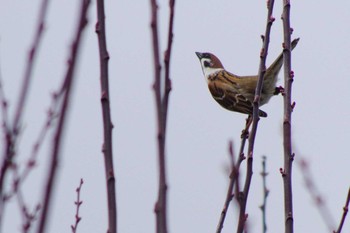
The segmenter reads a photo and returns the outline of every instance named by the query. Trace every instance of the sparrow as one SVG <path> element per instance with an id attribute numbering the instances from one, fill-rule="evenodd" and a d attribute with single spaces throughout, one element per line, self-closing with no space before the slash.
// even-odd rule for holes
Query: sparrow
<path id="1" fill-rule="evenodd" d="M 252 115 L 253 113 L 253 102 L 255 94 L 255 91 L 258 80 L 258 75 L 244 76 L 239 76 L 226 71 L 220 60 L 213 54 L 196 52 L 197 57 L 199 58 L 204 76 L 211 94 L 216 101 L 224 108 L 231 111 Z M 259 107 L 267 103 L 273 95 L 277 95 L 281 92 L 281 88 L 277 87 L 276 86 L 278 75 L 283 63 L 283 53 L 281 53 L 273 63 L 268 68 L 265 72 Z M 292 40 L 291 47 L 294 50 L 299 40 L 299 38 Z M 267 117 L 267 113 L 259 109 L 259 117 Z"/>

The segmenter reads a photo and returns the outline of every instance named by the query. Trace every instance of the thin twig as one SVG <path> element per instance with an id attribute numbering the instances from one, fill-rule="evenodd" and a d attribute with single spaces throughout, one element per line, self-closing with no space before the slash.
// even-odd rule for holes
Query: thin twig
<path id="1" fill-rule="evenodd" d="M 25 203 L 23 197 L 21 190 L 18 190 L 16 193 L 18 203 L 22 213 L 23 219 L 22 229 L 22 233 L 26 233 L 30 231 L 31 228 L 34 221 L 35 221 L 38 214 L 41 208 L 40 204 L 36 205 L 35 209 L 31 212 L 28 209 L 28 208 Z"/>
<path id="2" fill-rule="evenodd" d="M 167 195 L 166 197 L 167 190 L 165 160 L 165 140 L 164 127 L 165 125 L 162 112 L 162 104 L 161 81 L 161 69 L 159 49 L 158 30 L 158 21 L 157 14 L 158 8 L 156 0 L 151 0 L 151 7 L 152 11 L 151 16 L 151 24 L 153 47 L 155 78 L 153 87 L 155 95 L 157 114 L 158 134 L 157 132 L 158 146 L 158 152 L 159 174 L 159 182 L 158 197 L 157 201 L 155 205 L 156 221 L 156 233 L 167 233 L 167 222 L 166 213 Z"/>
<path id="3" fill-rule="evenodd" d="M 12 190 L 8 193 L 4 193 L 4 203 L 12 198 L 20 188 L 20 186 L 26 179 L 29 175 L 32 170 L 36 165 L 36 159 L 39 151 L 44 141 L 49 130 L 53 124 L 53 121 L 57 118 L 58 114 L 57 112 L 59 105 L 59 100 L 61 99 L 62 95 L 58 96 L 55 92 L 52 96 L 52 101 L 49 109 L 47 113 L 47 118 L 42 127 L 36 140 L 33 145 L 30 156 L 29 157 L 25 165 L 25 167 L 23 171 L 19 174 L 17 174 L 13 180 Z M 18 171 L 15 172 L 19 173 Z"/>
<path id="4" fill-rule="evenodd" d="M 267 225 L 266 216 L 267 218 L 266 210 L 267 196 L 268 198 L 269 191 L 267 188 L 266 182 L 266 178 L 268 174 L 266 168 L 266 156 L 263 156 L 262 159 L 262 170 L 261 174 L 263 182 L 263 203 L 260 207 L 260 208 L 262 212 L 262 217 L 263 233 L 266 233 L 267 231 Z"/>
<path id="5" fill-rule="evenodd" d="M 168 37 L 167 48 L 164 54 L 164 65 L 165 71 L 164 96 L 162 100 L 163 120 L 164 127 L 163 125 L 163 128 L 165 132 L 166 130 L 167 118 L 168 104 L 169 94 L 172 88 L 171 86 L 170 71 L 170 62 L 172 46 L 173 36 L 173 31 L 175 4 L 175 0 L 169 0 L 169 18 L 168 33 Z"/>
<path id="6" fill-rule="evenodd" d="M 72 233 L 76 233 L 78 225 L 82 218 L 79 215 L 80 206 L 81 206 L 83 202 L 82 202 L 80 198 L 81 190 L 83 183 L 84 183 L 82 178 L 80 181 L 80 183 L 76 190 L 77 195 L 77 199 L 74 203 L 76 206 L 75 223 L 74 225 L 71 225 Z"/>
<path id="7" fill-rule="evenodd" d="M 5 95 L 4 88 L 2 83 L 2 79 L 1 66 L 0 69 L 0 98 L 1 112 L 2 118 L 1 125 L 3 132 L 5 138 L 6 136 L 6 135 L 9 129 L 8 116 L 8 103 Z"/>
<path id="8" fill-rule="evenodd" d="M 229 205 L 234 196 L 233 191 L 234 181 L 235 183 L 236 177 L 238 172 L 235 165 L 235 155 L 233 151 L 233 145 L 232 141 L 229 141 L 229 152 L 231 168 L 231 172 L 229 177 L 230 179 L 229 186 L 227 192 L 225 201 L 220 217 L 216 232 L 218 233 L 222 231 L 224 221 L 226 216 Z"/>
<path id="9" fill-rule="evenodd" d="M 266 71 L 266 59 L 268 52 L 268 48 L 271 28 L 274 21 L 275 20 L 272 15 L 274 3 L 274 0 L 269 0 L 267 6 L 268 10 L 266 24 L 265 35 L 261 38 L 263 38 L 263 44 L 260 55 L 260 62 L 258 76 L 258 80 L 255 92 L 255 97 L 253 103 L 253 111 L 252 128 L 251 132 L 249 136 L 248 155 L 247 160 L 247 168 L 245 182 L 242 195 L 242 199 L 240 201 L 240 209 L 239 220 L 237 229 L 237 233 L 243 232 L 246 221 L 248 216 L 245 211 L 249 193 L 250 185 L 253 173 L 253 156 L 254 146 L 257 129 L 259 118 L 259 109 L 260 97 L 262 89 L 264 75 Z"/>
<path id="10" fill-rule="evenodd" d="M 69 58 L 69 63 L 66 75 L 64 79 L 65 87 L 66 87 L 63 101 L 58 122 L 52 143 L 52 150 L 49 173 L 48 175 L 44 192 L 44 201 L 42 213 L 40 219 L 38 230 L 37 232 L 41 233 L 45 232 L 45 227 L 47 223 L 48 215 L 50 207 L 50 203 L 56 175 L 56 171 L 59 160 L 63 132 L 66 121 L 66 117 L 68 109 L 70 102 L 70 96 L 73 84 L 75 67 L 79 49 L 83 30 L 87 23 L 87 11 L 90 4 L 90 0 L 81 0 L 81 8 L 78 25 L 76 30 L 76 34 L 72 44 L 70 57 Z"/>
<path id="11" fill-rule="evenodd" d="M 330 232 L 333 231 L 334 227 L 335 226 L 333 216 L 329 213 L 331 213 L 322 196 L 315 183 L 310 170 L 309 164 L 305 159 L 300 157 L 299 155 L 297 161 L 297 165 L 299 165 L 304 182 L 307 189 L 311 197 L 319 211 L 324 223 L 326 224 Z"/>
<path id="12" fill-rule="evenodd" d="M 15 149 L 16 141 L 17 137 L 20 132 L 20 121 L 24 114 L 24 109 L 32 77 L 32 72 L 36 58 L 36 55 L 42 38 L 45 22 L 49 0 L 43 0 L 39 11 L 38 22 L 36 28 L 36 32 L 33 39 L 28 55 L 28 59 L 26 65 L 25 71 L 16 109 L 13 122 L 12 123 L 12 128 L 8 123 L 6 129 L 5 144 L 3 158 L 1 165 L 0 176 L 0 226 L 1 224 L 2 217 L 3 199 L 3 187 L 7 170 L 13 161 L 13 157 L 15 154 Z M 6 110 L 7 102 L 3 99 L 3 110 Z M 5 116 L 5 122 L 10 123 L 6 120 L 7 116 Z M 5 115 L 6 112 L 3 111 Z"/>
<path id="13" fill-rule="evenodd" d="M 117 213 L 116 192 L 115 181 L 116 183 L 114 167 L 113 165 L 112 134 L 113 125 L 111 119 L 109 88 L 108 68 L 109 54 L 107 50 L 106 35 L 105 21 L 105 17 L 104 0 L 97 0 L 97 16 L 98 20 L 96 26 L 96 31 L 98 38 L 100 61 L 100 72 L 101 94 L 101 101 L 103 120 L 103 125 L 104 141 L 102 150 L 104 154 L 105 167 L 106 181 L 107 191 L 108 213 L 108 233 L 117 233 Z"/>
<path id="14" fill-rule="evenodd" d="M 29 209 L 27 205 L 24 200 L 24 198 L 22 192 L 20 188 L 20 184 L 17 182 L 15 182 L 19 180 L 19 174 L 18 167 L 16 164 L 12 164 L 10 168 L 14 177 L 14 181 L 12 185 L 12 189 L 14 190 L 13 195 L 16 195 L 17 199 L 18 206 L 20 210 L 19 210 L 22 216 L 22 233 L 26 233 L 29 232 L 31 227 L 33 223 L 36 219 L 36 217 L 40 209 L 40 204 L 37 205 L 33 211 L 29 211 Z M 3 198 L 7 199 L 7 195 Z M 3 201 L 5 202 L 8 200 Z"/>
<path id="15" fill-rule="evenodd" d="M 344 223 L 349 209 L 350 199 L 350 188 L 349 188 L 345 204 L 343 208 L 343 212 L 341 220 L 339 224 L 339 226 L 337 230 L 338 231 L 332 231 L 335 233 L 341 233 L 342 229 Z"/>
<path id="16" fill-rule="evenodd" d="M 220 233 L 222 231 L 227 212 L 230 203 L 234 196 L 233 191 L 234 186 L 238 187 L 236 192 L 236 196 L 237 200 L 240 198 L 239 187 L 238 183 L 239 179 L 239 169 L 241 164 L 243 160 L 245 160 L 244 152 L 245 144 L 249 134 L 249 127 L 250 117 L 248 117 L 245 129 L 242 130 L 241 139 L 241 143 L 240 148 L 239 155 L 237 159 L 236 164 L 234 164 L 234 160 L 233 146 L 231 141 L 229 144 L 229 152 L 231 159 L 231 170 L 229 178 L 231 178 L 230 179 L 226 196 L 224 203 L 223 209 L 222 209 L 218 224 L 217 226 L 216 233 Z"/>
<path id="17" fill-rule="evenodd" d="M 284 157 L 284 166 L 283 171 L 281 168 L 281 173 L 283 178 L 284 194 L 284 203 L 285 225 L 285 233 L 293 233 L 294 231 L 293 220 L 294 222 L 293 211 L 292 184 L 292 163 L 294 159 L 294 154 L 292 151 L 292 146 L 291 115 L 294 105 L 291 101 L 293 76 L 295 76 L 291 69 L 291 35 L 292 31 L 290 25 L 290 0 L 283 0 L 283 11 L 282 15 L 284 40 L 283 44 L 284 78 L 284 105 L 283 128 L 283 135 Z"/>

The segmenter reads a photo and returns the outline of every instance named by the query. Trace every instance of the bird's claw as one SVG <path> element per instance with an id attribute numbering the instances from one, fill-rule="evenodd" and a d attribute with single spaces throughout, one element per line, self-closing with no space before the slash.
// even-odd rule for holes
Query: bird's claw
<path id="1" fill-rule="evenodd" d="M 277 87 L 275 87 L 275 90 L 274 95 L 277 95 L 281 93 L 283 96 L 284 94 L 284 88 L 281 86 Z"/>

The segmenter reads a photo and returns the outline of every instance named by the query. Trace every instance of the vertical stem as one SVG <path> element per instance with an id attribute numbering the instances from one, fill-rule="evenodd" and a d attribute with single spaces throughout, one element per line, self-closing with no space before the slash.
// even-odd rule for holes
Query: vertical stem
<path id="1" fill-rule="evenodd" d="M 260 57 L 260 63 L 258 75 L 258 80 L 255 92 L 255 97 L 253 103 L 253 111 L 252 128 L 251 132 L 249 136 L 249 140 L 247 160 L 247 169 L 245 182 L 241 200 L 240 201 L 240 209 L 239 220 L 237 229 L 237 233 L 243 232 L 247 218 L 247 214 L 245 213 L 248 197 L 251 181 L 253 173 L 253 156 L 254 146 L 257 129 L 259 118 L 259 109 L 260 97 L 263 84 L 263 80 L 266 69 L 266 59 L 268 52 L 268 48 L 271 28 L 275 18 L 272 17 L 274 2 L 274 0 L 269 0 L 267 5 L 268 11 L 266 23 L 265 35 L 263 37 L 263 46 L 261 50 Z"/>
<path id="2" fill-rule="evenodd" d="M 266 207 L 267 199 L 269 192 L 269 191 L 267 188 L 266 182 L 266 178 L 268 174 L 266 168 L 266 156 L 263 156 L 262 166 L 262 170 L 261 174 L 263 182 L 263 203 L 260 208 L 262 212 L 262 219 L 263 233 L 266 233 L 267 231 L 267 224 L 266 215 L 267 217 L 266 211 Z"/>
<path id="3" fill-rule="evenodd" d="M 56 175 L 57 165 L 58 165 L 63 133 L 66 120 L 66 116 L 70 102 L 70 97 L 74 76 L 74 72 L 82 34 L 83 30 L 87 23 L 87 12 L 90 2 L 89 0 L 82 0 L 81 10 L 79 20 L 79 22 L 76 33 L 75 38 L 72 45 L 68 69 L 64 80 L 65 86 L 65 90 L 64 99 L 62 105 L 58 122 L 52 143 L 52 150 L 50 166 L 49 172 L 44 192 L 44 201 L 41 216 L 39 221 L 39 225 L 37 233 L 41 233 L 45 232 L 45 228 L 47 223 L 49 209 Z"/>
<path id="4" fill-rule="evenodd" d="M 110 105 L 109 88 L 108 68 L 109 54 L 107 50 L 106 38 L 105 19 L 104 0 L 97 0 L 97 16 L 98 20 L 96 26 L 96 31 L 98 38 L 100 61 L 100 73 L 101 95 L 101 103 L 103 119 L 103 125 L 104 139 L 103 148 L 105 167 L 106 180 L 107 194 L 108 216 L 108 233 L 117 233 L 117 207 L 116 198 L 115 175 L 113 163 L 112 137 L 112 133 L 113 125 L 111 119 Z"/>
<path id="5" fill-rule="evenodd" d="M 172 46 L 173 35 L 173 31 L 175 4 L 175 0 L 169 0 L 169 11 L 170 9 L 169 15 L 168 36 L 167 48 L 164 55 L 165 78 L 164 89 L 164 97 L 162 101 L 163 117 L 163 126 L 165 132 L 166 130 L 167 116 L 168 104 L 169 94 L 172 88 L 171 84 L 170 75 L 170 62 Z"/>
<path id="6" fill-rule="evenodd" d="M 165 153 L 165 133 L 164 128 L 165 124 L 163 114 L 162 102 L 161 81 L 161 73 L 160 54 L 159 50 L 158 27 L 158 20 L 157 16 L 158 6 L 156 0 L 151 0 L 151 7 L 152 11 L 151 16 L 151 22 L 152 36 L 153 46 L 154 62 L 155 78 L 153 87 L 155 95 L 157 114 L 158 134 L 157 132 L 158 146 L 158 154 L 159 180 L 158 197 L 157 201 L 155 205 L 156 221 L 156 233 L 167 233 L 166 210 L 166 198 L 167 186 L 166 182 Z"/>
<path id="7" fill-rule="evenodd" d="M 292 108 L 291 97 L 292 91 L 293 73 L 291 69 L 291 39 L 290 16 L 290 0 L 283 0 L 283 10 L 282 17 L 283 23 L 284 41 L 283 45 L 284 49 L 283 51 L 284 67 L 284 109 L 283 132 L 284 160 L 284 168 L 282 172 L 284 187 L 284 200 L 285 222 L 285 233 L 293 233 L 293 210 L 292 187 L 292 163 L 294 158 L 294 154 L 292 152 L 292 145 L 291 136 L 292 132 L 291 127 L 291 118 Z"/>
<path id="8" fill-rule="evenodd" d="M 166 139 L 166 132 L 167 114 L 169 94 L 171 90 L 170 69 L 170 62 L 172 43 L 173 33 L 174 11 L 175 0 L 169 0 L 169 6 L 170 14 L 169 12 L 168 39 L 167 48 L 164 55 L 164 62 L 165 70 L 164 79 L 162 83 L 159 46 L 158 31 L 158 23 L 157 12 L 158 8 L 156 0 L 151 0 L 151 26 L 153 47 L 154 63 L 155 76 L 153 88 L 154 90 L 156 103 L 157 117 L 157 123 L 158 133 L 157 131 L 158 147 L 159 185 L 158 194 L 158 199 L 155 205 L 156 221 L 156 233 L 167 233 L 167 192 L 166 169 L 165 143 Z M 160 86 L 164 82 L 164 87 Z"/>

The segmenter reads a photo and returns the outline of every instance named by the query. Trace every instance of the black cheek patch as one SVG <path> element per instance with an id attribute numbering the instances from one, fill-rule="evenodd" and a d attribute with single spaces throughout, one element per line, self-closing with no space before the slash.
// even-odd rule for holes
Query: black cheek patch
<path id="1" fill-rule="evenodd" d="M 205 67 L 210 67 L 210 62 L 206 61 L 203 62 L 205 63 L 203 63 Z"/>

